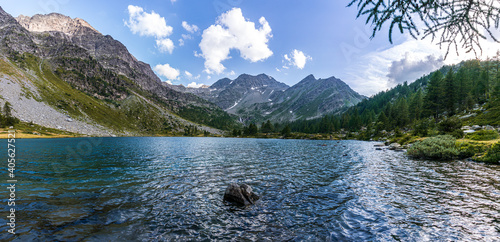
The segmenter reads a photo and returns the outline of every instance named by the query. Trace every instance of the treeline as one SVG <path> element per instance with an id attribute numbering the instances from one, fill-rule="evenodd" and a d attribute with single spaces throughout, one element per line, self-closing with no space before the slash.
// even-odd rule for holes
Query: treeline
<path id="1" fill-rule="evenodd" d="M 12 107 L 10 103 L 6 101 L 3 107 L 4 108 L 0 108 L 0 128 L 3 128 L 12 126 L 18 123 L 19 123 L 19 119 L 16 118 L 12 116 Z"/>
<path id="2" fill-rule="evenodd" d="M 297 121 L 289 124 L 292 131 L 307 133 L 329 133 L 341 131 L 352 132 L 364 131 L 368 137 L 376 136 L 382 131 L 410 129 L 423 131 L 423 137 L 429 125 L 435 125 L 456 114 L 466 113 L 478 105 L 486 104 L 486 109 L 500 106 L 500 53 L 495 58 L 487 61 L 469 60 L 453 66 L 446 66 L 409 84 L 406 82 L 386 91 L 381 92 L 372 97 L 361 102 L 340 115 L 327 115 L 320 119 L 305 121 Z M 491 114 L 485 122 L 492 125 L 500 125 L 500 118 L 495 114 Z"/>
<path id="3" fill-rule="evenodd" d="M 266 122 L 262 122 L 260 126 L 260 127 L 254 123 L 251 123 L 247 126 L 242 129 L 236 129 L 238 128 L 233 129 L 232 134 L 232 136 L 237 137 L 243 136 L 246 137 L 254 137 L 258 136 L 258 134 L 281 135 L 285 137 L 289 136 L 291 133 L 291 129 L 289 125 L 280 124 L 276 123 L 277 124 L 272 124 L 268 119 Z"/>

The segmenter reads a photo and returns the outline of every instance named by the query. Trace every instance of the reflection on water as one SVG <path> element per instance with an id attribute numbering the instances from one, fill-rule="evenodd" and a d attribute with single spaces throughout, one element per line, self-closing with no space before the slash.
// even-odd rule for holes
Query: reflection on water
<path id="1" fill-rule="evenodd" d="M 403 153 L 388 151 L 376 151 L 370 142 L 194 138 L 106 138 L 98 139 L 18 140 L 18 196 L 21 200 L 17 207 L 19 240 L 84 240 L 88 241 L 151 240 L 226 240 L 231 239 L 258 240 L 380 240 L 384 241 L 461 240 L 495 241 L 500 237 L 500 167 L 467 161 L 447 162 L 409 160 Z M 245 208 L 233 207 L 221 201 L 225 187 L 231 182 L 246 182 L 263 198 L 254 206 Z M 7 232 L 6 215 L 0 218 L 1 239 L 13 239 Z M 4 188 L 0 193 L 1 198 L 7 198 L 7 192 Z M 68 146 L 78 153 L 69 156 Z M 2 202 L 2 211 L 7 211 L 6 202 Z M 5 178 L 7 173 L 3 168 L 1 175 Z"/>

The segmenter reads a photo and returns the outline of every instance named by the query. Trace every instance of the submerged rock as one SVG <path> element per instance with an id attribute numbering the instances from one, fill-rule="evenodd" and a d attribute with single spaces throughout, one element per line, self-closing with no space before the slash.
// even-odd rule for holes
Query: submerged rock
<path id="1" fill-rule="evenodd" d="M 247 206 L 253 204 L 259 199 L 259 196 L 255 194 L 250 186 L 246 184 L 239 185 L 235 183 L 231 183 L 226 189 L 224 196 L 224 200 L 233 203 L 238 204 L 236 205 Z"/>

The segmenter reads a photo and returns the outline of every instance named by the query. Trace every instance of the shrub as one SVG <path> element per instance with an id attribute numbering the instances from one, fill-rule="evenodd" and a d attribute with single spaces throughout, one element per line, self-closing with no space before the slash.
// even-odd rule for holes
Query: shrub
<path id="1" fill-rule="evenodd" d="M 454 136 L 455 138 L 459 138 L 463 137 L 463 132 L 461 129 L 462 124 L 460 120 L 456 118 L 448 118 L 448 119 L 441 121 L 438 125 L 439 134 L 448 134 Z"/>
<path id="2" fill-rule="evenodd" d="M 482 144 L 475 142 L 468 142 L 464 143 L 462 142 L 458 142 L 457 147 L 459 151 L 460 155 L 460 158 L 468 158 L 474 156 L 475 154 L 482 153 L 484 152 L 486 148 L 484 144 Z"/>
<path id="3" fill-rule="evenodd" d="M 460 153 L 455 144 L 456 139 L 450 135 L 439 135 L 441 136 L 431 137 L 426 139 L 422 141 L 417 141 L 408 149 L 407 154 L 413 157 L 417 158 L 421 158 L 441 160 L 447 160 L 459 157 Z"/>
<path id="4" fill-rule="evenodd" d="M 474 157 L 474 160 L 482 162 L 497 164 L 500 164 L 500 142 L 495 143 L 490 149 L 488 149 L 484 155 Z"/>
<path id="5" fill-rule="evenodd" d="M 496 131 L 492 130 L 480 130 L 473 133 L 467 135 L 466 138 L 473 140 L 484 141 L 489 140 L 493 140 L 499 138 L 499 134 Z"/>

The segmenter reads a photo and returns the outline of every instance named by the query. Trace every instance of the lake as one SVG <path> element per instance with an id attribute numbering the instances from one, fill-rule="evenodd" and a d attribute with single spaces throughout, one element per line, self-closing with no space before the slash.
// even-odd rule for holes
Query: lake
<path id="1" fill-rule="evenodd" d="M 373 142 L 211 138 L 105 138 L 31 139 L 17 140 L 17 174 L 16 238 L 7 233 L 8 189 L 1 189 L 2 207 L 0 240 L 18 239 L 22 241 L 37 240 L 87 241 L 212 240 L 247 240 L 394 241 L 476 240 L 485 241 L 499 241 L 500 234 L 500 166 L 490 165 L 468 161 L 442 162 L 409 159 L 403 152 L 375 150 Z M 233 182 L 250 184 L 261 199 L 253 207 L 236 207 L 222 201 L 225 188 Z M 7 188 L 7 162 L 2 162 L 2 186 Z"/>

